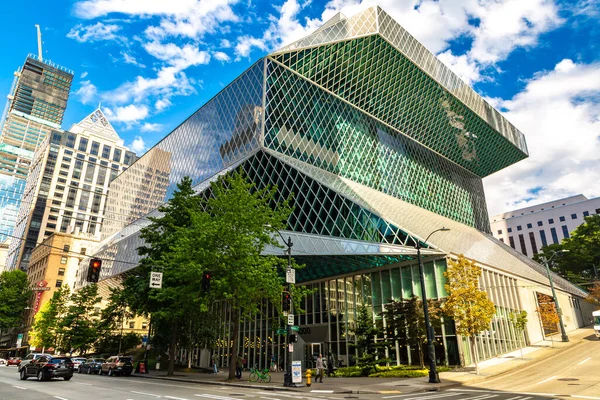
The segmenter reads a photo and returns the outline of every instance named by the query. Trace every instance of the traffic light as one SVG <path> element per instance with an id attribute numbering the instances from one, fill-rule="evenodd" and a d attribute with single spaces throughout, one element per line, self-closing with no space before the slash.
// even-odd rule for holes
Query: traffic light
<path id="1" fill-rule="evenodd" d="M 288 339 L 288 343 L 297 343 L 298 341 L 298 335 L 296 334 L 290 334 Z"/>
<path id="2" fill-rule="evenodd" d="M 282 311 L 287 312 L 289 312 L 291 309 L 291 296 L 289 292 L 283 292 L 282 299 Z"/>
<path id="3" fill-rule="evenodd" d="M 208 292 L 210 289 L 211 278 L 212 276 L 210 272 L 205 272 L 203 273 L 202 284 L 202 290 L 206 292 Z"/>
<path id="4" fill-rule="evenodd" d="M 90 282 L 98 282 L 100 274 L 101 267 L 102 265 L 102 260 L 97 258 L 93 258 L 91 259 L 90 259 L 87 277 L 87 281 Z"/>

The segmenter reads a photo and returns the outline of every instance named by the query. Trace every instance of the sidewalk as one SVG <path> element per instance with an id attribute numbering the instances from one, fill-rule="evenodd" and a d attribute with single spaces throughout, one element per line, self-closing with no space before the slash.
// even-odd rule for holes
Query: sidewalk
<path id="1" fill-rule="evenodd" d="M 244 371 L 242 380 L 227 382 L 228 370 L 223 370 L 218 374 L 176 372 L 174 377 L 167 377 L 165 371 L 157 372 L 153 371 L 149 374 L 143 375 L 136 374 L 132 375 L 140 378 L 169 380 L 192 383 L 260 389 L 264 390 L 293 391 L 309 392 L 318 390 L 326 393 L 389 394 L 434 391 L 459 385 L 466 385 L 476 383 L 514 370 L 559 354 L 563 349 L 580 344 L 594 336 L 592 327 L 575 330 L 569 333 L 570 342 L 565 343 L 558 341 L 552 345 L 551 341 L 544 341 L 528 347 L 523 348 L 523 360 L 520 350 L 491 359 L 479 362 L 480 375 L 476 375 L 474 366 L 469 366 L 460 370 L 440 373 L 441 384 L 428 384 L 428 377 L 399 379 L 392 378 L 344 377 L 325 377 L 323 383 L 315 383 L 313 378 L 311 387 L 305 387 L 307 378 L 303 377 L 303 387 L 289 388 L 283 386 L 283 372 L 271 373 L 272 379 L 269 384 L 248 382 L 248 371 Z"/>

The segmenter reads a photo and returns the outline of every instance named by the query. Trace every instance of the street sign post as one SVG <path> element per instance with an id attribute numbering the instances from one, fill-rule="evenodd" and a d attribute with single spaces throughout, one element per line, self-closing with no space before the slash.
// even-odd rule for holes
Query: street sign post
<path id="1" fill-rule="evenodd" d="M 16 345 L 17 349 L 21 347 L 22 343 L 23 336 L 22 332 L 20 335 L 19 333 L 17 337 L 17 341 Z"/>
<path id="2" fill-rule="evenodd" d="M 285 335 L 287 334 L 287 330 L 284 328 L 279 328 L 276 330 L 276 334 L 279 335 Z"/>
<path id="3" fill-rule="evenodd" d="M 161 272 L 151 272 L 150 281 L 149 287 L 152 288 L 161 289 L 162 287 L 162 283 L 163 273 Z"/>
<path id="4" fill-rule="evenodd" d="M 288 268 L 286 271 L 286 283 L 296 284 L 295 275 L 295 269 L 291 268 Z"/>
<path id="5" fill-rule="evenodd" d="M 288 314 L 288 325 L 294 325 L 294 315 L 292 314 Z"/>
<path id="6" fill-rule="evenodd" d="M 290 329 L 293 331 L 294 331 L 298 332 L 300 329 L 300 327 L 298 326 L 293 325 Z"/>

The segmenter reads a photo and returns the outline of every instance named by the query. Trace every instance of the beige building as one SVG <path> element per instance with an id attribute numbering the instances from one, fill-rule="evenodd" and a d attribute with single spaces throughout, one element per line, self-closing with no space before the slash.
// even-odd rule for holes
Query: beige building
<path id="1" fill-rule="evenodd" d="M 73 288 L 77 278 L 79 262 L 86 256 L 93 253 L 98 242 L 92 234 L 79 233 L 78 235 L 55 232 L 46 239 L 32 251 L 28 273 L 30 286 L 40 289 L 34 291 L 30 305 L 31 309 L 26 316 L 26 322 L 24 342 L 27 342 L 27 334 L 31 328 L 36 314 L 49 300 L 60 287 L 67 285 Z"/>
<path id="2" fill-rule="evenodd" d="M 10 238 L 7 238 L 4 242 L 0 243 L 0 273 L 1 273 L 6 270 L 6 264 L 10 242 Z"/>

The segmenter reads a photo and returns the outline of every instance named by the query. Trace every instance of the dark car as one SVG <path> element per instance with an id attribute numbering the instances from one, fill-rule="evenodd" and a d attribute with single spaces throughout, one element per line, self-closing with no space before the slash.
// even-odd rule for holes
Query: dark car
<path id="1" fill-rule="evenodd" d="M 71 359 L 67 357 L 54 357 L 42 356 L 32 361 L 19 369 L 20 377 L 21 380 L 25 380 L 29 377 L 37 377 L 38 381 L 43 381 L 59 377 L 67 381 L 73 377 L 74 365 Z"/>
<path id="2" fill-rule="evenodd" d="M 100 371 L 100 375 L 105 373 L 110 376 L 119 375 L 130 376 L 133 371 L 133 356 L 112 356 L 107 359 L 102 365 Z"/>
<path id="3" fill-rule="evenodd" d="M 84 361 L 86 362 L 81 363 L 78 369 L 79 374 L 80 373 L 95 374 L 99 374 L 102 364 L 106 361 L 102 358 L 91 358 Z"/>

